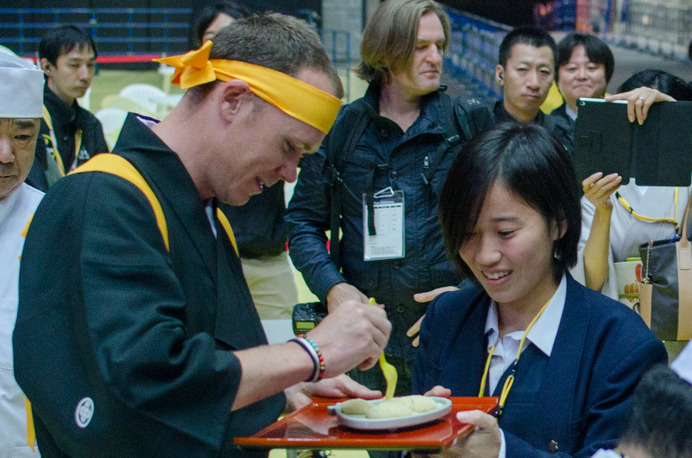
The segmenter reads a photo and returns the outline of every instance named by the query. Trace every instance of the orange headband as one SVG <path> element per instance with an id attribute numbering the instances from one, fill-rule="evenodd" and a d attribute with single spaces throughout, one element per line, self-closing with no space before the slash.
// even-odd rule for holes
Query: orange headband
<path id="1" fill-rule="evenodd" d="M 237 79 L 247 82 L 254 94 L 280 109 L 287 114 L 318 129 L 326 134 L 332 126 L 341 105 L 340 99 L 309 84 L 278 71 L 261 66 L 244 62 L 219 59 L 209 60 L 209 53 L 213 42 L 207 41 L 201 48 L 185 54 L 154 60 L 176 68 L 171 83 L 185 89 L 217 80 L 226 81 Z"/>

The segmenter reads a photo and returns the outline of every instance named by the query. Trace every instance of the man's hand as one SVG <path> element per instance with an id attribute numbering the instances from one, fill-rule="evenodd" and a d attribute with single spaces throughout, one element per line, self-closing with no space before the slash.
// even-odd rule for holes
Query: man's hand
<path id="1" fill-rule="evenodd" d="M 653 103 L 661 101 L 675 101 L 674 98 L 655 89 L 647 87 L 642 87 L 623 93 L 610 95 L 605 97 L 606 101 L 611 102 L 617 100 L 626 100 L 628 104 L 627 110 L 628 118 L 631 123 L 637 121 L 639 125 L 642 125 L 648 114 L 648 112 Z"/>
<path id="2" fill-rule="evenodd" d="M 347 397 L 367 399 L 376 399 L 382 397 L 382 393 L 376 390 L 372 390 L 356 382 L 346 375 L 340 375 L 340 376 L 328 379 L 315 383 L 310 383 L 304 382 L 293 386 L 285 390 L 285 392 L 290 410 L 297 410 L 309 404 L 313 396 L 330 397 L 338 398 L 343 397 Z"/>
<path id="3" fill-rule="evenodd" d="M 602 172 L 597 172 L 583 180 L 582 184 L 584 195 L 598 210 L 612 210 L 612 204 L 610 197 L 619 187 L 623 178 L 616 173 L 614 173 L 604 176 Z"/>
<path id="4" fill-rule="evenodd" d="M 346 301 L 326 316 L 319 325 L 309 332 L 308 336 L 316 342 L 324 358 L 326 370 L 325 377 L 333 377 L 343 373 L 357 366 L 362 370 L 369 369 L 375 364 L 386 345 L 391 331 L 391 324 L 388 320 L 385 311 L 381 307 L 353 301 Z"/>
<path id="5" fill-rule="evenodd" d="M 414 294 L 413 298 L 416 302 L 423 303 L 431 302 L 434 299 L 439 295 L 445 292 L 455 291 L 459 288 L 455 286 L 449 286 L 445 287 L 442 287 L 426 292 Z M 407 331 L 407 336 L 412 337 L 419 333 L 422 321 L 425 316 L 424 315 L 416 321 Z M 417 335 L 412 342 L 412 347 L 418 347 L 419 343 L 419 338 Z"/>
<path id="6" fill-rule="evenodd" d="M 369 304 L 369 298 L 366 296 L 356 288 L 348 283 L 342 282 L 335 285 L 329 290 L 326 297 L 328 310 L 331 313 L 342 304 L 347 301 L 353 301 L 365 304 Z"/>

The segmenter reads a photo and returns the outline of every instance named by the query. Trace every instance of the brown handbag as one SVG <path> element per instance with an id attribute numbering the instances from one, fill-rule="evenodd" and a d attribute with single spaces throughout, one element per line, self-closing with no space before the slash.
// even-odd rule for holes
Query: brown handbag
<path id="1" fill-rule="evenodd" d="M 641 245 L 639 249 L 643 264 L 644 280 L 639 284 L 640 292 L 640 312 L 643 319 L 657 337 L 665 341 L 688 340 L 692 337 L 692 249 L 688 235 L 688 222 L 692 205 L 692 195 L 690 195 L 682 220 L 681 235 L 671 240 L 652 241 Z"/>

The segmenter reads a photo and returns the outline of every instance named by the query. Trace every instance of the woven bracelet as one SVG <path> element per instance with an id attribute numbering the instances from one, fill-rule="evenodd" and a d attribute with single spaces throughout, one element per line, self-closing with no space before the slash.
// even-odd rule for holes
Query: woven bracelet
<path id="1" fill-rule="evenodd" d="M 289 340 L 289 342 L 294 342 L 301 346 L 309 355 L 313 363 L 313 370 L 310 376 L 305 382 L 315 382 L 319 380 L 320 366 L 320 357 L 311 344 L 301 334 L 296 338 Z"/>

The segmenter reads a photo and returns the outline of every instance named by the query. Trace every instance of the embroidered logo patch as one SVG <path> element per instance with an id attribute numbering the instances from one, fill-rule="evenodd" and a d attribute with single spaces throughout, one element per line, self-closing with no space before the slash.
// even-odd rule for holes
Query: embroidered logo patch
<path id="1" fill-rule="evenodd" d="M 94 404 L 93 400 L 89 397 L 84 397 L 78 404 L 76 408 L 74 413 L 75 421 L 78 427 L 83 429 L 89 424 L 93 416 L 94 412 Z"/>

